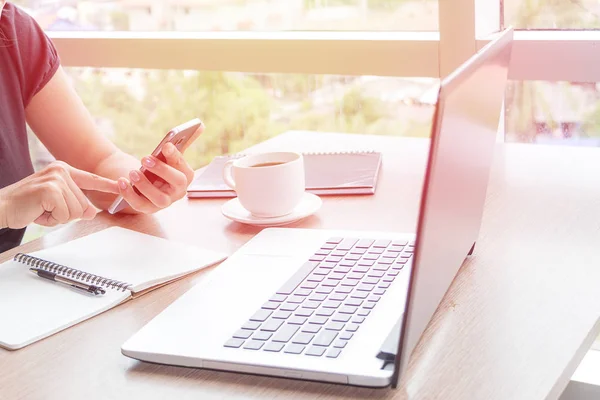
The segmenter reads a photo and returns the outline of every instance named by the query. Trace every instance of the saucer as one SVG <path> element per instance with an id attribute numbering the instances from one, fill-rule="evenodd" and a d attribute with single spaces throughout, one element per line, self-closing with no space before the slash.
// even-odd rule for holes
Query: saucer
<path id="1" fill-rule="evenodd" d="M 252 225 L 263 226 L 278 226 L 292 223 L 309 216 L 317 211 L 322 206 L 322 200 L 317 196 L 311 193 L 305 192 L 302 199 L 292 212 L 286 215 L 277 217 L 258 217 L 253 215 L 242 206 L 238 198 L 234 198 L 223 204 L 221 210 L 224 216 L 233 221 Z"/>

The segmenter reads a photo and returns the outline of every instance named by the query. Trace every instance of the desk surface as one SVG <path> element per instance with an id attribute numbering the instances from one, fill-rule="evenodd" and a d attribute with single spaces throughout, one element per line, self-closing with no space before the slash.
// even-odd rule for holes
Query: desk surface
<path id="1" fill-rule="evenodd" d="M 600 184 L 600 149 L 498 144 L 481 232 L 474 257 L 464 264 L 415 351 L 401 389 L 369 389 L 149 364 L 136 361 L 120 355 L 120 345 L 185 291 L 206 277 L 206 270 L 162 288 L 14 353 L 0 349 L 0 399 L 132 399 L 293 398 L 297 399 L 344 398 L 537 399 L 558 397 L 586 351 L 600 331 L 600 267 Z M 289 132 L 253 148 L 261 150 L 275 148 L 309 150 L 374 148 L 385 153 L 376 196 L 323 197 L 324 205 L 317 214 L 291 226 L 295 227 L 397 231 L 414 231 L 428 145 L 428 140 L 371 136 Z M 257 233 L 259 229 L 230 222 L 219 213 L 224 199 L 183 200 L 153 216 L 98 216 L 94 221 L 80 222 L 23 246 L 17 251 L 31 251 L 56 244 L 115 225 L 231 253 Z M 9 259 L 17 250 L 0 255 L 0 262 Z"/>

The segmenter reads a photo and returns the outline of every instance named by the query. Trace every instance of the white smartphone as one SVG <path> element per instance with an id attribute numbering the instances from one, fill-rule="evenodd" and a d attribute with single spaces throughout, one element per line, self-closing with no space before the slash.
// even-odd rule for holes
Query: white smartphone
<path id="1" fill-rule="evenodd" d="M 195 118 L 170 130 L 161 141 L 152 153 L 153 156 L 164 162 L 166 161 L 161 151 L 164 144 L 168 142 L 173 143 L 182 154 L 189 146 L 204 130 L 204 125 L 200 119 Z M 114 214 L 126 208 L 128 205 L 124 198 L 120 194 L 111 205 L 108 210 L 109 213 Z M 158 176 L 147 170 L 142 166 L 140 170 L 148 179 L 152 183 L 158 180 L 162 180 Z M 134 190 L 141 195 L 138 189 L 134 185 Z"/>

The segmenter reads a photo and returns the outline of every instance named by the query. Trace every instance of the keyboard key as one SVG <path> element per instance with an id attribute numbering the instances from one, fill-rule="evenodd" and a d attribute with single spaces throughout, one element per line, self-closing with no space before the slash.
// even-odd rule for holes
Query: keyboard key
<path id="1" fill-rule="evenodd" d="M 302 325 L 306 322 L 308 318 L 299 316 L 292 316 L 287 322 L 289 323 L 287 324 L 298 325 Z"/>
<path id="2" fill-rule="evenodd" d="M 372 294 L 372 295 L 368 297 L 367 301 L 372 302 L 378 302 L 381 298 L 381 296 L 375 295 Z"/>
<path id="3" fill-rule="evenodd" d="M 353 314 L 357 311 L 357 307 L 347 306 L 342 306 L 338 311 L 339 313 L 344 314 Z"/>
<path id="4" fill-rule="evenodd" d="M 369 284 L 376 285 L 379 281 L 380 279 L 375 277 L 367 277 L 361 282 L 365 284 Z"/>
<path id="5" fill-rule="evenodd" d="M 321 255 L 318 255 L 316 254 L 312 256 L 309 259 L 310 262 L 319 262 L 325 260 L 325 256 Z"/>
<path id="6" fill-rule="evenodd" d="M 315 255 L 324 256 L 326 256 L 330 254 L 331 252 L 331 250 L 323 249 L 321 249 L 316 252 L 315 251 Z"/>
<path id="7" fill-rule="evenodd" d="M 392 270 L 399 271 L 403 269 L 404 265 L 405 264 L 393 264 L 392 266 Z"/>
<path id="8" fill-rule="evenodd" d="M 335 310 L 336 309 L 326 308 L 321 308 L 314 314 L 320 316 L 324 316 L 328 317 L 334 314 Z"/>
<path id="9" fill-rule="evenodd" d="M 290 341 L 290 340 L 299 329 L 299 326 L 296 325 L 286 324 L 274 335 L 272 341 L 277 342 L 282 342 L 286 343 Z"/>
<path id="10" fill-rule="evenodd" d="M 394 263 L 394 259 L 390 258 L 381 258 L 378 262 L 378 264 L 389 265 L 393 264 Z"/>
<path id="11" fill-rule="evenodd" d="M 336 244 L 336 245 L 342 242 L 343 238 L 341 237 L 332 237 L 328 239 L 327 238 L 326 243 L 331 244 Z"/>
<path id="12" fill-rule="evenodd" d="M 349 321 L 351 317 L 351 315 L 349 314 L 343 314 L 337 313 L 332 319 L 332 321 L 345 323 Z"/>
<path id="13" fill-rule="evenodd" d="M 362 301 L 364 300 L 355 298 L 351 298 L 347 300 L 343 303 L 347 306 L 359 306 L 364 302 Z"/>
<path id="14" fill-rule="evenodd" d="M 302 265 L 294 274 L 277 292 L 277 294 L 289 295 L 294 291 L 299 284 L 303 281 L 305 277 L 311 273 L 314 268 L 318 265 L 318 263 L 309 261 Z M 325 258 L 322 256 L 317 256 L 320 257 Z"/>
<path id="15" fill-rule="evenodd" d="M 339 301 L 335 301 L 329 300 L 323 303 L 323 305 L 324 308 L 338 308 L 341 304 L 341 302 Z"/>
<path id="16" fill-rule="evenodd" d="M 356 261 L 360 260 L 361 256 L 364 252 L 365 251 L 362 251 L 358 252 L 360 253 L 354 254 L 354 250 L 352 253 L 345 256 L 344 261 Z"/>
<path id="17" fill-rule="evenodd" d="M 371 284 L 361 284 L 356 287 L 356 290 L 363 291 L 368 291 L 368 292 L 372 291 L 375 287 L 375 285 Z"/>
<path id="18" fill-rule="evenodd" d="M 342 301 L 346 299 L 347 295 L 342 293 L 333 293 L 329 298 L 329 300 L 338 301 Z"/>
<path id="19" fill-rule="evenodd" d="M 284 344 L 283 343 L 269 342 L 263 349 L 263 351 L 276 352 L 278 352 L 282 350 L 284 346 Z"/>
<path id="20" fill-rule="evenodd" d="M 315 336 L 314 334 L 304 333 L 300 333 L 294 337 L 292 341 L 292 343 L 300 344 L 304 344 L 305 345 L 310 343 L 310 342 Z"/>
<path id="21" fill-rule="evenodd" d="M 316 301 L 320 302 L 325 300 L 327 297 L 327 295 L 325 294 L 316 293 L 312 295 L 309 298 L 310 301 Z"/>
<path id="22" fill-rule="evenodd" d="M 250 321 L 265 322 L 268 318 L 272 313 L 273 312 L 269 310 L 259 309 L 251 318 L 250 316 Z"/>
<path id="23" fill-rule="evenodd" d="M 408 248 L 404 250 L 406 254 L 407 253 L 414 253 L 414 248 Z"/>
<path id="24" fill-rule="evenodd" d="M 397 252 L 391 251 L 387 250 L 389 251 L 384 252 L 382 255 L 383 258 L 389 258 L 393 259 L 397 258 L 398 254 Z"/>
<path id="25" fill-rule="evenodd" d="M 340 355 L 341 351 L 342 350 L 338 348 L 334 348 L 329 350 L 326 356 L 328 358 L 336 358 Z"/>
<path id="26" fill-rule="evenodd" d="M 407 253 L 405 252 L 401 254 L 400 257 L 404 259 L 408 259 L 411 258 L 413 254 L 411 253 Z"/>
<path id="27" fill-rule="evenodd" d="M 279 319 L 286 319 L 288 318 L 293 314 L 289 311 L 278 311 L 273 314 L 272 318 Z"/>
<path id="28" fill-rule="evenodd" d="M 369 248 L 374 242 L 374 240 L 368 239 L 362 239 L 358 241 L 355 246 L 357 248 Z"/>
<path id="29" fill-rule="evenodd" d="M 253 330 L 255 330 L 261 325 L 260 322 L 251 321 L 247 321 L 242 327 L 242 329 Z"/>
<path id="30" fill-rule="evenodd" d="M 301 354 L 303 350 L 304 350 L 306 346 L 297 344 L 291 344 L 287 345 L 284 351 L 285 353 L 294 354 Z"/>
<path id="31" fill-rule="evenodd" d="M 305 300 L 305 297 L 303 296 L 293 296 L 288 299 L 288 301 L 289 303 L 300 304 Z"/>
<path id="32" fill-rule="evenodd" d="M 323 316 L 315 316 L 308 322 L 311 324 L 324 325 L 328 320 L 328 318 Z"/>
<path id="33" fill-rule="evenodd" d="M 397 259 L 394 264 L 394 265 L 401 264 L 402 264 L 402 265 L 407 263 L 408 261 L 408 259 Z"/>
<path id="34" fill-rule="evenodd" d="M 341 261 L 342 257 L 332 256 L 328 256 L 325 260 L 325 261 L 335 263 L 337 263 Z"/>
<path id="35" fill-rule="evenodd" d="M 337 280 L 332 279 L 328 279 L 322 283 L 322 286 L 331 287 L 336 287 L 339 283 L 339 281 Z"/>
<path id="36" fill-rule="evenodd" d="M 326 349 L 325 347 L 312 346 L 303 354 L 307 355 L 320 357 L 321 356 L 325 353 Z"/>
<path id="37" fill-rule="evenodd" d="M 295 311 L 299 306 L 299 304 L 287 303 L 286 303 L 280 307 L 280 311 Z"/>
<path id="38" fill-rule="evenodd" d="M 337 266 L 337 263 L 327 262 L 323 262 L 318 265 L 319 268 L 330 269 L 332 269 Z"/>
<path id="39" fill-rule="evenodd" d="M 365 317 L 369 315 L 370 314 L 370 310 L 361 308 L 362 309 L 358 310 L 356 314 L 359 316 L 363 316 Z"/>
<path id="40" fill-rule="evenodd" d="M 348 286 L 340 286 L 335 289 L 336 294 L 337 293 L 348 294 L 352 292 L 353 288 L 354 287 Z"/>
<path id="41" fill-rule="evenodd" d="M 335 249 L 336 245 L 337 244 L 327 243 L 322 246 L 321 245 L 321 250 L 331 250 Z"/>
<path id="42" fill-rule="evenodd" d="M 303 308 L 312 309 L 317 309 L 320 305 L 321 304 L 320 302 L 310 301 L 311 300 L 304 302 L 302 305 Z"/>
<path id="43" fill-rule="evenodd" d="M 371 270 L 373 271 L 368 272 L 368 276 L 370 277 L 374 277 L 381 278 L 385 275 L 385 272 L 383 271 Z"/>
<path id="44" fill-rule="evenodd" d="M 313 273 L 315 275 L 321 275 L 326 276 L 331 270 L 327 268 L 320 267 L 316 269 L 315 269 Z"/>
<path id="45" fill-rule="evenodd" d="M 327 278 L 329 279 L 340 280 L 344 279 L 346 275 L 346 273 L 343 273 L 337 272 L 334 270 L 335 271 L 330 274 L 329 274 Z"/>
<path id="46" fill-rule="evenodd" d="M 224 345 L 224 347 L 237 348 L 239 348 L 244 342 L 245 341 L 241 339 L 231 338 L 233 339 L 229 339 Z"/>
<path id="47" fill-rule="evenodd" d="M 326 347 L 330 345 L 336 337 L 337 337 L 338 333 L 337 331 L 329 330 L 324 330 L 319 334 L 313 342 L 313 345 L 318 346 L 324 346 Z"/>
<path id="48" fill-rule="evenodd" d="M 249 330 L 239 329 L 233 336 L 233 338 L 243 339 L 247 339 L 248 338 L 252 335 L 253 331 Z"/>
<path id="49" fill-rule="evenodd" d="M 385 282 L 393 282 L 395 278 L 395 276 L 386 275 L 382 280 Z"/>
<path id="50" fill-rule="evenodd" d="M 330 294 L 333 290 L 335 288 L 331 287 L 321 286 L 317 288 L 315 292 L 319 294 Z"/>
<path id="51" fill-rule="evenodd" d="M 333 344 L 334 348 L 338 348 L 342 349 L 343 348 L 347 345 L 347 341 L 345 340 L 338 340 Z"/>
<path id="52" fill-rule="evenodd" d="M 351 322 L 353 323 L 360 324 L 365 321 L 365 317 L 358 316 L 354 316 L 356 317 L 353 317 Z"/>
<path id="53" fill-rule="evenodd" d="M 380 239 L 376 241 L 375 242 L 372 246 L 376 248 L 384 248 L 388 247 L 391 243 L 391 241 L 389 240 L 384 239 Z"/>
<path id="54" fill-rule="evenodd" d="M 306 281 L 301 284 L 301 288 L 310 289 L 314 289 L 318 286 L 318 282 L 310 281 Z"/>
<path id="55" fill-rule="evenodd" d="M 375 307 L 376 303 L 374 302 L 366 302 L 368 303 L 364 303 L 362 306 L 363 309 L 373 309 Z"/>
<path id="56" fill-rule="evenodd" d="M 374 271 L 384 271 L 382 272 L 388 271 L 391 266 L 392 265 L 387 264 L 383 264 L 377 263 L 373 268 Z"/>
<path id="57" fill-rule="evenodd" d="M 307 279 L 307 281 L 312 282 L 321 282 L 323 281 L 325 277 L 323 275 L 311 274 Z M 302 284 L 301 287 L 304 287 Z"/>
<path id="58" fill-rule="evenodd" d="M 298 290 L 294 291 L 294 295 L 301 296 L 309 296 L 312 292 L 312 290 L 308 289 L 296 289 Z"/>
<path id="59" fill-rule="evenodd" d="M 356 291 L 351 294 L 352 299 L 353 298 L 365 299 L 368 297 L 369 293 L 370 292 L 362 291 Z"/>
<path id="60" fill-rule="evenodd" d="M 394 240 L 393 242 L 392 240 L 392 245 L 399 246 L 406 246 L 408 243 L 408 241 L 404 240 Z"/>
<path id="61" fill-rule="evenodd" d="M 372 291 L 372 294 L 380 296 L 384 294 L 386 291 L 385 289 L 381 288 L 378 287 Z"/>
<path id="62" fill-rule="evenodd" d="M 303 332 L 316 334 L 317 333 L 321 330 L 321 325 L 311 324 L 307 324 L 301 328 L 302 333 Z"/>
<path id="63" fill-rule="evenodd" d="M 347 251 L 337 250 L 331 253 L 331 256 L 340 257 L 344 257 L 347 253 Z"/>
<path id="64" fill-rule="evenodd" d="M 331 322 L 325 326 L 325 329 L 330 330 L 337 331 L 342 331 L 345 325 L 343 322 Z"/>
<path id="65" fill-rule="evenodd" d="M 259 331 L 252 336 L 252 339 L 256 340 L 260 340 L 265 341 L 269 339 L 273 334 L 271 332 Z"/>
<path id="66" fill-rule="evenodd" d="M 386 289 L 390 287 L 390 283 L 388 282 L 381 282 L 378 284 L 378 288 L 381 288 Z"/>
<path id="67" fill-rule="evenodd" d="M 347 325 L 346 330 L 349 332 L 356 332 L 358 329 L 360 325 L 352 323 L 351 323 Z"/>
<path id="68" fill-rule="evenodd" d="M 379 258 L 379 256 L 386 250 L 383 248 L 372 248 L 368 250 L 368 254 L 377 254 Z"/>
<path id="69" fill-rule="evenodd" d="M 339 274 L 345 274 L 351 271 L 351 268 L 349 267 L 338 266 L 332 271 Z"/>
<path id="70" fill-rule="evenodd" d="M 263 341 L 259 341 L 251 340 L 246 343 L 243 348 L 245 349 L 254 350 L 259 350 L 264 344 L 264 342 Z"/>
<path id="71" fill-rule="evenodd" d="M 348 259 L 340 262 L 339 265 L 342 267 L 353 267 L 356 263 L 356 261 L 354 260 L 348 260 Z"/>
<path id="72" fill-rule="evenodd" d="M 276 294 L 274 295 L 273 295 L 269 301 L 274 302 L 282 302 L 286 300 L 287 298 L 287 296 L 286 295 Z"/>
<path id="73" fill-rule="evenodd" d="M 336 250 L 343 250 L 347 251 L 351 250 L 354 245 L 358 242 L 358 239 L 352 238 L 345 238 L 336 246 Z"/>
<path id="74" fill-rule="evenodd" d="M 364 275 L 365 274 L 355 273 L 353 272 L 347 275 L 348 280 L 349 279 L 352 279 L 359 280 L 363 279 Z"/>
<path id="75" fill-rule="evenodd" d="M 357 273 L 363 273 L 361 274 L 367 273 L 370 269 L 370 267 L 368 266 L 358 266 L 353 268 L 352 272 Z"/>
<path id="76" fill-rule="evenodd" d="M 270 320 L 263 324 L 260 328 L 261 331 L 275 332 L 284 323 L 284 320 L 270 319 Z"/>
<path id="77" fill-rule="evenodd" d="M 353 337 L 353 333 L 346 331 L 339 335 L 339 339 L 344 340 L 349 340 Z"/>
<path id="78" fill-rule="evenodd" d="M 314 309 L 301 308 L 295 312 L 296 317 L 297 316 L 305 317 L 309 317 L 314 313 Z"/>
<path id="79" fill-rule="evenodd" d="M 354 247 L 350 252 L 350 254 L 355 255 L 362 255 L 366 253 L 367 252 L 367 248 L 360 248 Z"/>
<path id="80" fill-rule="evenodd" d="M 261 308 L 263 309 L 274 310 L 278 308 L 280 304 L 281 303 L 273 302 L 266 302 Z"/>
<path id="81" fill-rule="evenodd" d="M 388 272 L 387 275 L 388 276 L 397 276 L 399 273 L 400 272 L 396 270 L 392 270 Z"/>
<path id="82" fill-rule="evenodd" d="M 362 260 L 357 264 L 360 265 L 373 265 L 375 261 L 379 259 L 379 255 L 378 254 L 374 254 L 368 253 L 362 257 Z M 371 262 L 371 264 L 366 264 L 367 262 Z"/>
<path id="83" fill-rule="evenodd" d="M 345 280 L 341 282 L 341 285 L 344 286 L 349 286 L 353 287 L 359 284 L 360 282 L 360 280 L 346 278 Z"/>

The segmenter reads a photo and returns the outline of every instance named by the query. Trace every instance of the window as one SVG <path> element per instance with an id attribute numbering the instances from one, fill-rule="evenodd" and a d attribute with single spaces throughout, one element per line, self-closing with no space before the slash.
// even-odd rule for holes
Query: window
<path id="1" fill-rule="evenodd" d="M 511 25 L 518 29 L 557 29 L 561 30 L 570 29 L 600 29 L 600 3 L 596 0 L 504 0 L 504 17 L 506 25 Z"/>
<path id="2" fill-rule="evenodd" d="M 438 29 L 438 17 L 437 0 L 253 0 L 192 0 L 185 2 L 159 2 L 152 0 L 128 0 L 117 2 L 83 2 L 59 1 L 50 3 L 22 0 L 17 2 L 25 7 L 33 5 L 31 12 L 47 31 L 79 30 L 86 31 L 168 31 L 190 32 L 199 31 L 309 31 L 318 30 L 341 31 L 434 31 Z"/>

